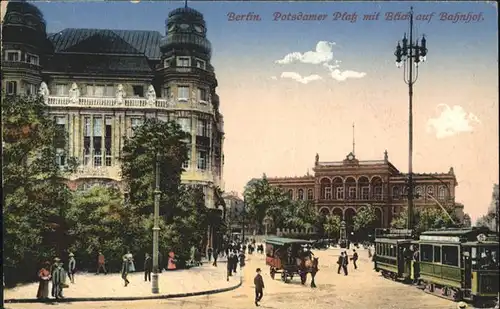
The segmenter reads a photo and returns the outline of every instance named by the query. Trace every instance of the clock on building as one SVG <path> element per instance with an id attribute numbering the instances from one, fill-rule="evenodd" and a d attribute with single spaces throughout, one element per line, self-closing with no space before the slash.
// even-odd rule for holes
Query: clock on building
<path id="1" fill-rule="evenodd" d="M 354 158 L 353 154 L 349 154 L 347 158 L 349 158 L 347 159 L 352 161 Z"/>
<path id="2" fill-rule="evenodd" d="M 195 25 L 194 28 L 198 33 L 203 33 L 203 28 L 199 26 Z"/>
<path id="3" fill-rule="evenodd" d="M 190 25 L 189 27 L 189 24 L 181 24 L 180 27 L 182 30 L 186 30 L 189 29 Z"/>

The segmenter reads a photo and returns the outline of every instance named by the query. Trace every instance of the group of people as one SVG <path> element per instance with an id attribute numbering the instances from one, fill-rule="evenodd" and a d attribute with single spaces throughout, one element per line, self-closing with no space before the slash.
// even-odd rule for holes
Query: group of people
<path id="1" fill-rule="evenodd" d="M 59 257 L 54 258 L 52 265 L 49 261 L 44 262 L 41 268 L 38 273 L 39 281 L 39 285 L 37 293 L 37 299 L 45 299 L 49 298 L 49 283 L 52 283 L 51 296 L 57 299 L 63 298 L 63 289 L 68 287 L 67 281 L 67 277 L 69 277 L 71 283 L 74 283 L 74 275 L 76 271 L 76 261 L 73 253 L 69 253 L 67 272 L 64 268 L 64 264 Z"/>
<path id="2" fill-rule="evenodd" d="M 343 251 L 339 257 L 337 262 L 338 266 L 337 274 L 338 273 L 339 275 L 341 271 L 341 269 L 346 277 L 348 274 L 348 267 L 349 261 L 350 259 L 353 263 L 354 269 L 357 269 L 357 261 L 359 257 L 358 254 L 354 248 L 353 250 L 353 254 L 351 258 L 348 257 L 347 251 Z"/>

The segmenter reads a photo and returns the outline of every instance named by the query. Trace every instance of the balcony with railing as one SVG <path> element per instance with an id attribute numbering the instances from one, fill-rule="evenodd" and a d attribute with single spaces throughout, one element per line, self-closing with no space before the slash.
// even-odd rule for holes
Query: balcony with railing
<path id="1" fill-rule="evenodd" d="M 66 96 L 48 96 L 46 99 L 46 104 L 51 107 L 98 108 L 103 108 L 116 109 L 120 108 L 125 109 L 132 109 L 181 110 L 196 110 L 208 113 L 213 113 L 212 105 L 210 102 L 194 100 L 183 100 L 160 98 L 153 100 L 149 100 L 145 98 L 125 98 L 120 100 L 113 97 L 77 97 L 77 98 Z"/>
<path id="2" fill-rule="evenodd" d="M 37 64 L 27 62 L 23 61 L 15 61 L 3 60 L 2 63 L 2 70 L 8 69 L 12 69 L 16 70 L 20 69 L 21 70 L 29 70 L 38 73 L 41 71 L 41 66 Z"/>

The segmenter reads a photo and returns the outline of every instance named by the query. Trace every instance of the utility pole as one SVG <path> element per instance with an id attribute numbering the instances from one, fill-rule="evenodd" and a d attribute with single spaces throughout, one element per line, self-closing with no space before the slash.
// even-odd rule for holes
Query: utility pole
<path id="1" fill-rule="evenodd" d="M 153 239 L 153 264 L 152 287 L 152 294 L 159 294 L 159 273 L 159 261 L 158 257 L 159 253 L 159 215 L 160 193 L 160 155 L 157 151 L 156 155 L 155 166 L 155 181 L 156 183 L 154 193 L 154 216 Z"/>
<path id="2" fill-rule="evenodd" d="M 245 225 L 246 209 L 246 205 L 245 196 L 243 199 L 242 222 L 242 243 L 244 243 L 245 237 Z"/>

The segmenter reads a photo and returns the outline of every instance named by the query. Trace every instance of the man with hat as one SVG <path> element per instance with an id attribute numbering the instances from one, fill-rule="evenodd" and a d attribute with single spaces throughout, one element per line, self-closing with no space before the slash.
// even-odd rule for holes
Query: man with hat
<path id="1" fill-rule="evenodd" d="M 462 301 L 458 303 L 457 306 L 458 309 L 463 309 L 467 308 L 467 304 L 464 302 Z"/>
<path id="2" fill-rule="evenodd" d="M 259 306 L 259 302 L 260 302 L 263 296 L 264 283 L 261 274 L 261 269 L 259 268 L 256 269 L 257 274 L 254 279 L 255 293 L 255 305 L 258 306 Z"/>
<path id="3" fill-rule="evenodd" d="M 68 275 L 72 284 L 74 284 L 74 275 L 76 271 L 76 260 L 73 253 L 70 252 L 69 254 L 68 269 Z"/>
<path id="4" fill-rule="evenodd" d="M 63 297 L 62 292 L 63 292 L 64 284 L 66 280 L 66 273 L 63 267 L 63 263 L 61 261 L 57 256 L 55 259 L 54 257 L 54 262 L 52 272 L 52 296 L 58 299 Z"/>

